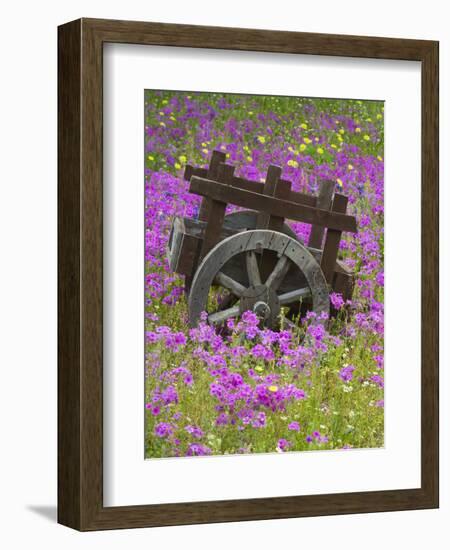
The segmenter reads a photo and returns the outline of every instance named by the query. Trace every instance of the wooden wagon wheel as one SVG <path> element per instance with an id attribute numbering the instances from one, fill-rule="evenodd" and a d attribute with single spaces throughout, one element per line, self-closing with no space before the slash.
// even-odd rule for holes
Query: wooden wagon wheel
<path id="1" fill-rule="evenodd" d="M 312 310 L 316 313 L 329 313 L 329 296 L 327 284 L 319 265 L 310 252 L 296 240 L 282 233 L 269 230 L 251 230 L 232 235 L 217 244 L 204 258 L 198 267 L 191 285 L 188 304 L 190 326 L 196 326 L 203 311 L 207 311 L 209 293 L 212 286 L 221 286 L 231 292 L 239 300 L 236 304 L 223 310 L 208 313 L 207 319 L 210 324 L 219 325 L 231 317 L 236 317 L 248 310 L 254 311 L 265 326 L 275 328 L 278 324 L 281 307 L 297 302 L 307 296 L 312 296 Z M 244 255 L 248 278 L 248 287 L 222 271 L 225 265 L 238 255 Z M 292 264 L 302 273 L 308 285 L 283 293 L 279 293 L 279 288 Z M 265 281 L 261 280 L 257 257 L 265 250 L 275 251 L 279 259 Z"/>

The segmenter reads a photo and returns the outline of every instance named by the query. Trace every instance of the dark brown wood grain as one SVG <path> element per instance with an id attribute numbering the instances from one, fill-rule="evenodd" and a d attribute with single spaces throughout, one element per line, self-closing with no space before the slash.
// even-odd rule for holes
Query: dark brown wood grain
<path id="1" fill-rule="evenodd" d="M 289 200 L 291 195 L 291 182 L 281 179 L 281 167 L 270 165 L 268 169 L 264 185 L 263 194 L 268 196 L 272 196 L 276 198 Z M 271 216 L 268 214 L 260 211 L 257 217 L 256 227 L 262 229 L 270 229 L 276 231 L 281 231 L 284 224 L 284 217 L 280 216 Z"/>
<path id="2" fill-rule="evenodd" d="M 327 230 L 321 261 L 321 267 L 326 279 L 328 283 L 332 284 L 335 268 L 342 232 L 342 231 L 338 229 L 329 227 Z M 335 194 L 333 201 L 332 210 L 334 212 L 345 213 L 346 211 L 348 199 L 346 196 L 339 194 Z"/>
<path id="3" fill-rule="evenodd" d="M 321 209 L 326 210 L 331 209 L 335 184 L 334 181 L 326 180 L 320 181 L 319 193 L 318 193 L 316 206 Z M 324 232 L 324 227 L 312 225 L 308 245 L 308 246 L 313 248 L 322 249 L 322 245 Z"/>
<path id="4" fill-rule="evenodd" d="M 282 171 L 280 167 L 274 165 L 270 165 L 267 170 L 267 172 L 262 193 L 267 196 L 274 196 L 276 186 L 278 181 L 281 176 Z M 257 218 L 256 227 L 260 229 L 266 229 L 268 225 L 269 219 L 269 215 L 264 212 L 259 212 Z"/>
<path id="5" fill-rule="evenodd" d="M 81 455 L 82 451 L 80 437 L 82 411 L 80 400 L 80 284 L 81 280 L 80 265 L 80 213 L 81 151 L 79 147 L 81 128 L 80 122 L 81 110 L 80 84 L 81 74 L 81 22 L 77 21 L 69 25 L 60 28 L 58 34 L 58 522 L 80 528 L 82 502 L 80 476 Z"/>
<path id="6" fill-rule="evenodd" d="M 353 293 L 354 286 L 355 282 L 355 275 L 352 270 L 345 265 L 342 260 L 337 260 L 335 264 L 334 271 L 334 275 L 332 284 L 332 288 L 334 292 L 341 294 L 344 300 L 351 300 Z"/>
<path id="7" fill-rule="evenodd" d="M 201 206 L 206 205 L 204 210 L 207 224 L 205 230 L 199 260 L 203 259 L 206 254 L 219 242 L 223 229 L 223 224 L 226 212 L 227 202 L 212 200 L 205 198 Z M 229 186 L 232 180 L 234 172 L 234 167 L 230 165 L 220 162 L 214 171 L 212 177 L 216 177 L 217 182 Z M 198 219 L 202 220 L 201 215 Z"/>
<path id="8" fill-rule="evenodd" d="M 239 176 L 234 176 L 231 185 L 240 189 L 264 194 L 265 188 L 265 183 L 247 179 Z M 292 202 L 314 207 L 317 202 L 317 197 L 303 193 L 294 191 L 291 190 L 289 196 L 285 196 L 283 191 L 283 197 L 288 199 Z M 191 165 L 187 165 L 184 174 L 184 179 L 188 181 L 194 176 L 202 178 L 208 178 L 208 170 L 204 168 L 194 167 Z M 283 187 L 291 187 L 291 182 L 280 178 Z"/>
<path id="9" fill-rule="evenodd" d="M 273 197 L 220 184 L 216 181 L 200 178 L 193 176 L 190 181 L 190 192 L 218 201 L 237 205 L 244 208 L 253 209 L 270 214 L 272 216 L 285 217 L 292 220 L 328 227 L 336 230 L 343 231 L 356 232 L 356 221 L 354 217 L 337 212 L 322 210 L 304 205 L 297 204 L 287 200 L 283 200 Z"/>
<path id="10" fill-rule="evenodd" d="M 422 324 L 421 337 L 422 343 L 421 394 L 421 466 L 422 478 L 421 487 L 434 507 L 439 506 L 439 42 L 431 42 L 421 58 L 422 100 L 421 104 L 422 126 L 422 186 L 421 219 L 422 243 L 421 256 Z"/>
<path id="11" fill-rule="evenodd" d="M 213 151 L 208 169 L 207 170 L 206 177 L 213 180 L 217 178 L 220 163 L 224 163 L 226 159 L 225 153 L 218 151 Z M 201 204 L 199 214 L 199 219 L 205 221 L 208 219 L 208 214 L 209 210 L 210 202 L 207 198 L 204 198 Z"/>
<path id="12" fill-rule="evenodd" d="M 291 182 L 280 178 L 276 183 L 273 196 L 278 199 L 283 200 L 289 200 L 292 194 L 291 187 Z M 276 231 L 282 231 L 286 219 L 282 216 L 269 216 L 267 227 L 268 229 Z"/>
<path id="13" fill-rule="evenodd" d="M 433 508 L 438 506 L 438 223 L 438 43 L 432 41 L 317 34 L 90 19 L 82 19 L 59 27 L 58 36 L 59 51 L 58 62 L 58 277 L 58 522 L 76 529 L 89 530 L 188 524 Z M 103 308 L 102 271 L 103 267 L 102 200 L 102 47 L 105 42 L 285 53 L 419 61 L 422 68 L 422 372 L 421 415 L 422 421 L 421 488 L 413 489 L 318 495 L 119 507 L 104 507 L 103 502 L 103 429 L 102 354 Z"/>

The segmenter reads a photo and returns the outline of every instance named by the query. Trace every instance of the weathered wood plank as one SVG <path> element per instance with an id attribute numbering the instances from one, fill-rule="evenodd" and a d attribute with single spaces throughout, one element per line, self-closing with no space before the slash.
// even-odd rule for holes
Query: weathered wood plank
<path id="1" fill-rule="evenodd" d="M 234 176 L 235 167 L 231 165 L 224 162 L 220 162 L 217 169 L 217 181 L 220 183 L 231 186 Z"/>
<path id="2" fill-rule="evenodd" d="M 207 198 L 206 217 L 207 224 L 204 235 L 204 239 L 202 245 L 200 255 L 200 260 L 219 242 L 220 238 L 227 205 L 227 201 L 216 200 Z M 220 185 L 229 186 L 234 174 L 234 167 L 221 162 L 220 161 L 216 168 L 214 168 L 217 180 L 213 185 Z"/>
<path id="3" fill-rule="evenodd" d="M 238 188 L 259 193 L 264 193 L 264 183 L 247 179 L 242 177 L 234 176 L 231 185 Z M 316 206 L 317 197 L 300 192 L 290 191 L 290 196 L 286 198 L 298 204 L 302 204 L 313 207 Z M 194 176 L 203 178 L 214 179 L 214 178 L 208 176 L 208 169 L 204 168 L 193 167 L 193 166 L 189 164 L 185 166 L 184 179 L 188 182 Z M 290 189 L 292 183 L 280 178 L 280 182 L 284 185 L 288 184 Z M 217 150 L 217 153 L 224 154 Z"/>
<path id="4" fill-rule="evenodd" d="M 284 293 L 278 296 L 279 301 L 281 306 L 285 306 L 294 302 L 298 302 L 302 299 L 307 298 L 311 298 L 311 289 L 307 286 L 303 288 L 294 289 L 295 290 Z"/>
<path id="5" fill-rule="evenodd" d="M 349 268 L 339 260 L 336 260 L 335 271 L 332 285 L 334 292 L 340 293 L 344 300 L 350 300 L 352 297 L 355 281 L 355 276 L 351 269 Z"/>
<path id="6" fill-rule="evenodd" d="M 273 165 L 269 165 L 267 172 L 263 189 L 262 193 L 267 196 L 274 196 L 277 183 L 281 175 L 281 168 L 277 166 Z M 269 215 L 265 212 L 259 212 L 257 218 L 256 228 L 261 229 L 267 229 L 269 224 Z"/>
<path id="7" fill-rule="evenodd" d="M 270 165 L 267 172 L 266 180 L 264 185 L 263 194 L 267 196 L 272 196 L 281 199 L 285 199 L 289 200 L 291 193 L 291 182 L 280 178 L 281 174 L 281 168 L 274 165 Z M 271 229 L 275 231 L 282 231 L 284 224 L 284 217 L 271 215 L 265 212 L 259 212 L 257 219 L 257 223 L 256 227 L 262 229 Z"/>
<path id="8" fill-rule="evenodd" d="M 331 180 L 322 180 L 320 186 L 319 193 L 317 197 L 316 207 L 324 210 L 330 210 L 332 205 L 335 183 Z M 322 247 L 324 232 L 324 227 L 316 225 L 312 225 L 308 245 L 308 246 L 319 249 L 323 248 Z"/>
<path id="9" fill-rule="evenodd" d="M 235 296 L 240 297 L 245 292 L 245 288 L 242 284 L 235 280 L 231 277 L 222 272 L 218 272 L 214 280 L 215 283 L 231 291 Z"/>
<path id="10" fill-rule="evenodd" d="M 227 204 L 223 202 L 210 199 L 207 210 L 207 224 L 201 249 L 200 256 L 200 260 L 219 242 Z"/>
<path id="11" fill-rule="evenodd" d="M 210 198 L 213 200 L 231 203 L 246 208 L 267 212 L 273 215 L 283 216 L 289 219 L 328 227 L 334 230 L 357 232 L 355 217 L 331 211 L 326 211 L 319 209 L 297 204 L 287 200 L 282 200 L 252 192 L 239 189 L 218 183 L 214 181 L 193 176 L 191 179 L 189 191 Z"/>
<path id="12" fill-rule="evenodd" d="M 327 282 L 331 284 L 333 280 L 334 272 L 341 238 L 342 230 L 335 228 L 328 228 L 326 235 L 321 262 L 321 267 Z M 346 196 L 339 194 L 335 194 L 333 202 L 332 211 L 339 213 L 345 213 L 346 211 L 348 199 Z"/>
<path id="13" fill-rule="evenodd" d="M 189 181 L 193 175 L 200 177 L 204 177 L 206 178 L 208 174 L 208 169 L 204 168 L 194 167 L 192 165 L 188 164 L 185 167 L 184 174 L 183 176 L 186 181 Z"/>
<path id="14" fill-rule="evenodd" d="M 264 190 L 264 183 L 258 182 L 235 176 L 233 179 L 232 185 L 237 188 L 245 190 L 263 194 Z M 313 207 L 317 205 L 316 204 L 317 199 L 315 196 L 293 191 L 290 192 L 289 200 L 298 204 L 302 204 Z M 287 180 L 280 178 L 279 182 L 280 181 L 287 183 L 291 185 L 293 184 Z M 200 174 L 193 174 L 199 177 L 203 176 Z"/>
<path id="15" fill-rule="evenodd" d="M 274 193 L 274 197 L 281 200 L 289 200 L 291 193 L 291 182 L 286 180 L 279 179 L 276 183 Z M 268 224 L 267 228 L 272 230 L 282 232 L 285 221 L 285 218 L 282 216 L 269 216 Z"/>
<path id="16" fill-rule="evenodd" d="M 252 250 L 246 253 L 246 265 L 248 277 L 250 285 L 256 286 L 261 284 L 261 278 L 257 258 L 255 252 Z"/>
<path id="17" fill-rule="evenodd" d="M 221 324 L 226 320 L 232 317 L 236 317 L 240 314 L 240 309 L 238 305 L 236 305 L 224 310 L 213 313 L 208 316 L 208 322 L 211 324 Z"/>
<path id="18" fill-rule="evenodd" d="M 290 262 L 287 256 L 281 256 L 275 266 L 273 270 L 268 277 L 266 281 L 266 286 L 271 288 L 276 291 L 282 282 L 290 267 Z"/>
<path id="19" fill-rule="evenodd" d="M 219 165 L 225 161 L 226 157 L 225 153 L 220 151 L 214 150 L 212 153 L 208 170 L 206 175 L 207 179 L 216 180 L 218 175 Z M 208 209 L 210 204 L 208 200 L 203 199 L 200 207 L 199 216 L 199 220 L 208 220 Z"/>
<path id="20" fill-rule="evenodd" d="M 167 252 L 170 269 L 175 272 L 188 276 L 193 275 L 196 265 L 199 248 L 201 241 L 200 237 L 187 229 L 185 224 L 186 218 L 176 217 L 173 222 Z M 188 223 L 191 220 L 187 219 Z"/>

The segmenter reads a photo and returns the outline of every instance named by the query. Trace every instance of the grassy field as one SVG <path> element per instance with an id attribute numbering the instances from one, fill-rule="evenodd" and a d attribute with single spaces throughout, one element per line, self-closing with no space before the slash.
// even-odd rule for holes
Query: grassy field
<path id="1" fill-rule="evenodd" d="M 383 104 L 379 102 L 147 91 L 145 96 L 146 290 L 146 345 L 145 372 L 146 458 L 159 457 L 373 447 L 383 446 L 384 435 L 383 316 L 383 221 L 384 217 Z M 275 332 L 260 328 L 254 315 L 248 312 L 240 319 L 230 320 L 226 331 L 219 332 L 204 323 L 189 331 L 183 278 L 169 271 L 164 251 L 174 215 L 197 216 L 201 198 L 188 193 L 183 174 L 185 163 L 206 167 L 213 149 L 223 150 L 239 175 L 262 182 L 269 163 L 281 166 L 284 178 L 293 181 L 293 189 L 316 194 L 320 178 L 335 180 L 337 189 L 349 197 L 349 212 L 357 217 L 358 234 L 344 233 L 339 255 L 358 275 L 352 303 L 343 305 L 340 295 L 332 295 L 332 302 L 340 313 L 324 327 L 313 317 L 298 321 L 298 329 Z M 291 226 L 303 243 L 308 239 L 310 226 L 295 222 Z"/>

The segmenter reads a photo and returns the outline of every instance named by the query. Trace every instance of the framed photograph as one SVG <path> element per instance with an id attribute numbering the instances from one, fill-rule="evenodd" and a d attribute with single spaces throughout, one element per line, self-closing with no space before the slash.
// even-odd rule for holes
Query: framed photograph
<path id="1" fill-rule="evenodd" d="M 58 251 L 59 261 L 58 440 L 58 521 L 81 531 L 432 508 L 438 507 L 438 42 L 89 19 L 81 19 L 58 27 Z"/>

